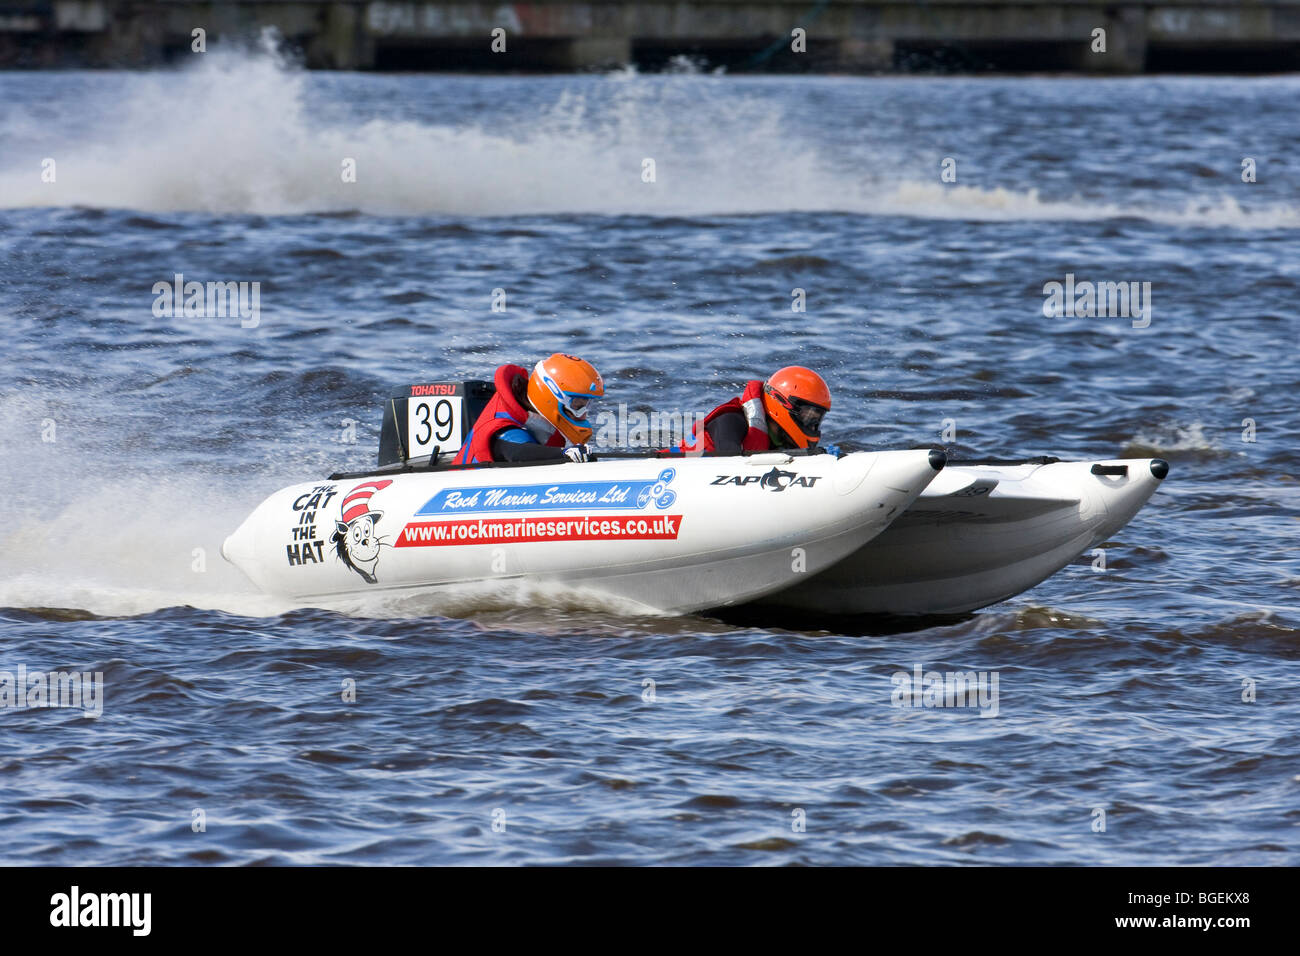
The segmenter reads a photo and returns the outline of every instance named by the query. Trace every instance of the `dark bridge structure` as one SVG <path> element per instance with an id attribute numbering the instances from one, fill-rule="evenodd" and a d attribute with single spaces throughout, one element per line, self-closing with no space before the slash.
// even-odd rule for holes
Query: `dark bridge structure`
<path id="1" fill-rule="evenodd" d="M 736 71 L 883 72 L 1064 71 L 1103 74 L 1155 72 L 1287 72 L 1300 70 L 1300 0 L 1112 0 L 737 0 L 610 2 L 603 0 L 544 0 L 532 3 L 297 0 L 0 0 L 0 67 L 152 66 L 194 55 L 195 31 L 200 29 L 209 50 L 232 40 L 247 40 L 272 26 L 310 68 L 363 70 L 478 71 L 566 71 L 635 65 L 645 70 L 690 63 Z"/>

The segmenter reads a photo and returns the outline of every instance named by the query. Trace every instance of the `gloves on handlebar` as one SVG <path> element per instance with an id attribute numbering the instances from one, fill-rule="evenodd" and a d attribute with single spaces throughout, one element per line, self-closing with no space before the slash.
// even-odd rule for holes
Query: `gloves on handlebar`
<path id="1" fill-rule="evenodd" d="M 568 447 L 564 451 L 565 455 L 575 462 L 586 462 L 591 460 L 594 456 L 590 453 L 586 444 L 581 444 Z"/>

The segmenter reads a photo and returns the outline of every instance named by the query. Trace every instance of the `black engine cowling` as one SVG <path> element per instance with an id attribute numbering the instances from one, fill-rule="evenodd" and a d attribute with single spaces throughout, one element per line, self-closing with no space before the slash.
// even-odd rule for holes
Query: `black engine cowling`
<path id="1" fill-rule="evenodd" d="M 493 394 L 493 383 L 477 380 L 450 382 L 435 382 L 403 386 L 394 390 L 384 404 L 378 458 L 379 467 L 425 462 L 430 463 L 450 461 L 460 449 L 471 428 Z"/>

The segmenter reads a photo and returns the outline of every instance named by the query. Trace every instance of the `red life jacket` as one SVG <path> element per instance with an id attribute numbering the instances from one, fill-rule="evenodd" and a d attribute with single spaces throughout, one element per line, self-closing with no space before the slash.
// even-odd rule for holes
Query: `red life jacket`
<path id="1" fill-rule="evenodd" d="M 743 414 L 750 426 L 742 442 L 742 451 L 764 451 L 772 449 L 762 398 L 763 381 L 754 380 L 747 382 L 741 396 L 733 398 L 713 409 L 693 432 L 690 440 L 684 440 L 676 450 L 686 454 L 716 451 L 712 438 L 707 431 L 708 424 L 720 416 L 728 414 Z"/>
<path id="2" fill-rule="evenodd" d="M 525 393 L 528 372 L 522 366 L 507 364 L 498 368 L 494 377 L 495 393 L 473 425 L 465 442 L 452 464 L 460 465 L 492 462 L 491 441 L 498 433 L 511 428 L 526 428 L 530 412 L 519 400 L 517 396 Z M 565 438 L 557 431 L 553 431 L 545 444 L 554 447 L 563 447 Z"/>

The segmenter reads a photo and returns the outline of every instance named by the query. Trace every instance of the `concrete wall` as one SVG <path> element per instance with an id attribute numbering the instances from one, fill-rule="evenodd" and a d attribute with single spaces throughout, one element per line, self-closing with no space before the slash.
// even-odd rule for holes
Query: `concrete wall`
<path id="1" fill-rule="evenodd" d="M 886 0 L 710 0 L 698 3 L 655 0 L 629 4 L 589 0 L 522 3 L 369 1 L 267 2 L 251 0 L 0 0 L 0 66 L 143 66 L 190 56 L 194 29 L 205 29 L 209 48 L 272 25 L 315 68 L 364 69 L 570 70 L 635 63 L 653 68 L 676 56 L 689 56 L 734 70 L 886 71 L 916 69 L 971 70 L 1064 70 L 1131 74 L 1153 69 L 1221 71 L 1300 71 L 1300 0 L 1148 0 L 1141 2 L 1074 0 L 945 0 L 909 3 Z M 806 50 L 791 50 L 793 29 L 806 30 Z M 504 30 L 504 50 L 493 52 L 493 30 Z M 1105 53 L 1095 49 L 1097 29 L 1105 30 Z"/>

